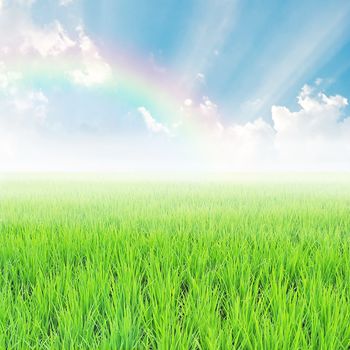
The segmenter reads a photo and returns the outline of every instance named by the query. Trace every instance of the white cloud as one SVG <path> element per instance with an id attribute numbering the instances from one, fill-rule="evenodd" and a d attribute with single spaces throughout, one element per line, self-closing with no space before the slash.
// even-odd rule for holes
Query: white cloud
<path id="1" fill-rule="evenodd" d="M 38 28 L 33 26 L 32 28 L 27 28 L 22 32 L 23 42 L 20 48 L 21 52 L 26 53 L 33 50 L 38 52 L 41 56 L 45 57 L 50 56 L 56 56 L 63 53 L 70 48 L 75 47 L 75 42 L 71 39 L 58 21 L 54 21 L 49 27 L 45 28 Z"/>
<path id="2" fill-rule="evenodd" d="M 186 108 L 199 120 L 203 120 L 206 125 L 207 136 L 202 146 L 211 157 L 213 163 L 226 169 L 262 169 L 307 170 L 323 170 L 350 169 L 350 117 L 345 118 L 343 110 L 348 104 L 347 99 L 339 95 L 329 96 L 322 92 L 318 92 L 313 87 L 305 85 L 296 99 L 300 107 L 298 111 L 293 112 L 284 106 L 271 106 L 272 123 L 259 118 L 251 122 L 223 125 L 218 110 L 218 106 L 206 97 L 198 108 L 194 106 Z"/>
<path id="3" fill-rule="evenodd" d="M 34 23 L 25 11 L 8 8 L 4 13 L 0 13 L 0 31 L 7 34 L 0 37 L 0 49 L 4 57 L 8 56 L 8 60 L 15 55 L 23 58 L 27 55 L 35 53 L 41 57 L 47 59 L 61 58 L 67 54 L 74 54 L 77 58 L 74 62 L 70 59 L 68 59 L 71 65 L 67 72 L 67 77 L 75 84 L 89 87 L 102 84 L 112 77 L 112 70 L 108 63 L 102 58 L 96 45 L 85 32 L 83 26 L 78 26 L 74 32 L 70 33 L 63 27 L 61 23 L 57 20 L 46 26 L 39 26 Z M 12 23 L 17 23 L 14 28 Z"/>
<path id="4" fill-rule="evenodd" d="M 334 132 L 338 130 L 343 124 L 339 121 L 341 114 L 342 108 L 348 105 L 347 99 L 338 95 L 332 96 L 328 96 L 321 92 L 315 95 L 312 88 L 306 84 L 302 89 L 298 97 L 298 103 L 301 108 L 299 112 L 292 112 L 286 107 L 272 106 L 272 118 L 274 123 L 274 127 L 278 135 L 284 138 L 297 138 L 324 137 L 328 138 L 334 136 Z"/>
<path id="5" fill-rule="evenodd" d="M 224 127 L 221 123 L 221 133 L 216 133 L 217 137 L 211 139 L 210 147 L 206 149 L 211 156 L 212 166 L 225 170 L 252 170 L 262 168 L 267 168 L 271 167 L 272 159 L 275 155 L 274 144 L 274 138 L 275 132 L 270 124 L 259 118 L 257 120 L 243 124 L 233 124 Z M 213 131 L 217 126 L 217 122 L 213 126 Z"/>
<path id="6" fill-rule="evenodd" d="M 84 30 L 82 26 L 78 26 L 77 30 L 79 37 L 79 46 L 81 51 L 82 57 L 82 66 L 70 72 L 69 74 L 73 82 L 76 84 L 88 87 L 101 84 L 111 78 L 112 72 L 111 68 L 108 63 L 104 61 L 99 52 L 96 46 L 92 40 L 86 35 Z"/>
<path id="7" fill-rule="evenodd" d="M 147 128 L 152 132 L 157 133 L 161 133 L 165 134 L 170 135 L 170 131 L 167 127 L 160 123 L 156 121 L 148 110 L 144 107 L 140 107 L 139 106 L 138 111 L 141 115 Z"/>
<path id="8" fill-rule="evenodd" d="M 93 62 L 85 63 L 84 69 L 77 69 L 70 72 L 71 79 L 75 84 L 84 86 L 89 87 L 101 84 L 105 82 L 110 76 L 110 69 L 108 64 L 103 62 Z"/>
<path id="9" fill-rule="evenodd" d="M 176 124 L 180 126 L 184 126 L 189 123 L 190 124 L 195 124 L 202 138 L 215 136 L 216 137 L 221 134 L 224 128 L 223 127 L 220 120 L 221 119 L 219 114 L 218 105 L 211 100 L 207 96 L 203 96 L 201 101 L 196 102 L 189 98 L 185 99 L 180 109 L 181 113 L 179 117 L 180 119 Z"/>
<path id="10" fill-rule="evenodd" d="M 234 142 L 235 148 L 243 150 L 245 152 L 250 153 L 260 149 L 260 148 L 265 146 L 269 143 L 270 144 L 274 136 L 274 130 L 270 124 L 269 124 L 260 118 L 256 120 L 242 125 L 238 124 L 230 126 L 227 131 L 229 136 Z"/>
<path id="11" fill-rule="evenodd" d="M 291 164 L 314 164 L 345 163 L 350 161 L 350 155 L 349 151 L 350 141 L 349 118 L 344 119 L 342 115 L 342 110 L 348 103 L 347 99 L 338 95 L 332 96 L 328 96 L 321 92 L 317 93 L 310 86 L 305 85 L 298 97 L 298 102 L 301 108 L 298 112 L 291 112 L 287 107 L 275 106 L 272 107 L 272 118 L 276 132 L 275 141 L 276 147 L 283 162 Z"/>
<path id="12" fill-rule="evenodd" d="M 44 58 L 52 56 L 57 56 L 64 53 L 69 49 L 75 46 L 75 42 L 70 37 L 59 21 L 55 20 L 51 24 L 44 26 L 40 26 L 34 23 L 27 11 L 14 7 L 6 6 L 0 13 L 0 32 L 5 34 L 0 36 L 0 48 L 4 56 L 11 54 L 19 57 L 28 54 L 36 54 Z"/>
<path id="13" fill-rule="evenodd" d="M 199 104 L 198 108 L 192 110 L 192 113 L 203 126 L 207 134 L 207 132 L 211 133 L 216 136 L 220 135 L 223 132 L 224 128 L 221 122 L 220 113 L 219 115 L 218 105 L 212 101 L 206 96 L 204 96 Z"/>
<path id="14" fill-rule="evenodd" d="M 193 102 L 192 100 L 188 98 L 189 99 L 185 99 L 184 104 L 184 106 L 188 107 L 192 106 Z"/>
<path id="15" fill-rule="evenodd" d="M 214 103 L 206 96 L 203 97 L 203 101 L 204 102 L 200 103 L 200 108 L 204 115 L 209 115 L 217 112 L 218 106 Z"/>

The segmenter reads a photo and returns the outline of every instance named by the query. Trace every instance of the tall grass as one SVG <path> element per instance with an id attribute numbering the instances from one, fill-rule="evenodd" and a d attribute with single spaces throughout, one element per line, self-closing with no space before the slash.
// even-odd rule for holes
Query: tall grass
<path id="1" fill-rule="evenodd" d="M 160 181 L 130 182 L 99 178 L 27 178 L 14 177 L 0 181 L 0 349 L 6 349 L 231 349 L 349 349 L 350 343 L 350 179 L 323 180 L 250 181 L 172 182 Z"/>

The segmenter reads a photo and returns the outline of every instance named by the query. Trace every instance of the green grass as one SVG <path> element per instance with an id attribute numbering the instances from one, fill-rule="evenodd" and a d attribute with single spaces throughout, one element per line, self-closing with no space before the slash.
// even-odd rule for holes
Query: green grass
<path id="1" fill-rule="evenodd" d="M 237 177 L 232 180 L 191 182 L 179 181 L 122 181 L 111 178 L 78 176 L 74 177 L 17 176 L 3 178 L 0 183 L 0 349 L 231 349 L 350 349 L 350 182 L 346 176 L 329 177 L 325 175 L 317 178 L 272 180 L 257 181 L 249 177 Z"/>

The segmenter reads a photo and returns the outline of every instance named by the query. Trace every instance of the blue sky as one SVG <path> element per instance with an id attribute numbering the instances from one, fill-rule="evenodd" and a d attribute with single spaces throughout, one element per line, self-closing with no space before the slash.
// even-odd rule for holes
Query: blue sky
<path id="1" fill-rule="evenodd" d="M 132 1 L 111 1 L 98 2 L 86 1 L 76 6 L 78 12 L 82 7 L 83 19 L 90 34 L 98 41 L 116 43 L 146 58 L 151 54 L 157 63 L 174 70 L 189 81 L 199 73 L 206 75 L 206 84 L 197 88 L 203 93 L 214 98 L 225 108 L 236 107 L 246 100 L 251 100 L 258 87 L 265 93 L 264 88 L 277 78 L 274 74 L 282 67 L 287 69 L 281 90 L 270 103 L 293 103 L 297 92 L 303 84 L 312 82 L 320 77 L 331 82 L 326 87 L 344 95 L 349 95 L 350 49 L 350 4 L 347 0 L 325 1 L 314 0 L 304 1 L 203 1 L 138 1 L 137 5 Z"/>
<path id="2" fill-rule="evenodd" d="M 289 0 L 285 1 L 233 0 L 210 1 L 204 0 L 128 0 L 0 0 L 0 127 L 2 167 L 6 169 L 68 169 L 72 168 L 117 169 L 180 169 L 184 168 L 227 169 L 315 169 L 346 169 L 350 163 L 350 124 L 347 118 L 350 114 L 347 99 L 350 95 L 350 2 L 346 0 Z M 167 82 L 163 87 L 173 104 L 174 116 L 168 117 L 169 111 L 158 107 L 157 95 L 152 102 L 141 94 L 131 98 L 122 86 L 114 91 L 110 87 L 112 79 L 118 87 L 124 83 L 117 77 L 123 67 L 114 70 L 116 57 L 125 61 L 131 56 L 137 63 L 130 64 L 127 75 L 136 76 L 147 85 L 150 77 Z M 55 67 L 58 62 L 68 62 L 73 55 L 76 68 L 62 70 L 60 79 L 44 77 L 32 80 L 26 78 L 28 60 Z M 13 68 L 14 57 L 24 64 Z M 190 136 L 184 130 L 191 129 Z"/>

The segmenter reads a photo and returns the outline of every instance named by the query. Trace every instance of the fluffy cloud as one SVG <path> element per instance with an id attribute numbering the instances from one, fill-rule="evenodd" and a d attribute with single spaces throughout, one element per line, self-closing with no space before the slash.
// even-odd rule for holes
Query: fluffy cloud
<path id="1" fill-rule="evenodd" d="M 99 85 L 111 78 L 112 74 L 111 66 L 102 58 L 96 45 L 85 32 L 83 26 L 78 26 L 75 31 L 68 32 L 57 19 L 46 26 L 39 26 L 34 23 L 25 11 L 21 11 L 11 7 L 6 7 L 4 12 L 0 12 L 0 31 L 7 34 L 0 37 L 0 53 L 4 58 L 8 57 L 9 61 L 15 55 L 19 58 L 25 59 L 25 55 L 31 55 L 36 54 L 38 59 L 53 59 L 69 55 L 74 54 L 77 58 L 66 73 L 68 78 L 72 83 L 83 86 L 88 87 Z M 12 23 L 17 23 L 14 28 Z M 51 63 L 56 64 L 53 60 Z"/>
<path id="2" fill-rule="evenodd" d="M 280 160 L 285 163 L 300 164 L 329 164 L 331 163 L 344 164 L 350 161 L 350 154 L 349 152 L 350 140 L 349 118 L 344 118 L 342 109 L 348 105 L 347 99 L 338 95 L 332 96 L 328 96 L 321 92 L 316 93 L 312 87 L 305 85 L 300 93 L 298 97 L 298 103 L 301 107 L 299 111 L 295 112 L 291 112 L 288 108 L 279 106 L 272 106 L 272 115 L 273 125 L 276 132 L 275 139 L 275 144 L 280 156 Z"/>
<path id="3" fill-rule="evenodd" d="M 51 56 L 57 56 L 64 53 L 69 49 L 75 46 L 75 42 L 68 34 L 59 21 L 54 21 L 50 24 L 46 26 L 39 26 L 34 23 L 28 15 L 28 13 L 15 8 L 6 6 L 0 14 L 0 32 L 7 34 L 5 35 L 0 35 L 0 46 L 2 54 L 15 54 L 19 56 L 29 54 L 36 54 L 44 58 Z"/>
<path id="4" fill-rule="evenodd" d="M 185 107 L 191 107 L 193 103 L 194 102 L 190 99 L 189 98 L 185 99 L 183 103 Z"/>
<path id="5" fill-rule="evenodd" d="M 138 111 L 141 115 L 148 130 L 155 133 L 162 133 L 168 135 L 170 135 L 170 131 L 167 127 L 160 123 L 156 121 L 148 110 L 144 107 L 140 107 L 139 106 Z"/>
<path id="6" fill-rule="evenodd" d="M 97 48 L 93 41 L 86 35 L 82 26 L 78 26 L 77 30 L 79 37 L 79 46 L 81 51 L 82 57 L 82 67 L 81 67 L 70 72 L 69 74 L 73 82 L 76 84 L 88 87 L 101 84 L 111 78 L 112 70 L 108 63 L 105 62 L 99 53 Z"/>
<path id="7" fill-rule="evenodd" d="M 185 128 L 194 123 L 198 129 L 198 138 L 206 139 L 215 138 L 221 134 L 224 129 L 221 123 L 217 105 L 206 96 L 204 96 L 200 102 L 196 102 L 189 98 L 185 99 L 177 112 L 172 113 L 172 121 L 171 126 L 167 127 L 157 121 L 145 107 L 137 108 L 143 119 L 147 128 L 151 131 L 157 133 L 162 133 L 181 138 L 181 132 Z"/>
<path id="8" fill-rule="evenodd" d="M 190 119 L 202 127 L 205 135 L 202 141 L 202 147 L 206 153 L 210 154 L 213 164 L 228 169 L 262 169 L 309 170 L 349 169 L 350 165 L 350 119 L 344 115 L 344 109 L 348 104 L 348 100 L 340 95 L 329 96 L 322 92 L 317 91 L 319 84 L 314 87 L 305 85 L 297 97 L 297 101 L 300 108 L 294 112 L 284 106 L 271 106 L 271 123 L 260 118 L 246 123 L 224 123 L 220 115 L 218 106 L 207 97 L 203 98 L 201 102 L 196 103 L 188 99 L 183 103 L 184 121 Z"/>
<path id="9" fill-rule="evenodd" d="M 266 161 L 270 158 L 273 153 L 273 140 L 275 132 L 272 126 L 260 118 L 242 125 L 238 124 L 232 125 L 227 128 L 225 133 L 226 141 L 226 145 L 235 158 L 245 162 L 255 161 L 258 159 Z"/>
<path id="10" fill-rule="evenodd" d="M 272 123 L 268 123 L 260 118 L 251 122 L 226 126 L 222 134 L 220 152 L 225 162 L 229 162 L 233 167 L 281 169 L 294 170 L 324 170 L 349 168 L 350 162 L 350 119 L 344 116 L 343 110 L 348 104 L 347 99 L 339 95 L 329 96 L 322 92 L 317 92 L 313 87 L 305 85 L 296 99 L 300 107 L 298 111 L 293 112 L 284 106 L 271 106 Z"/>
<path id="11" fill-rule="evenodd" d="M 323 139 L 331 138 L 333 139 L 340 130 L 343 124 L 338 121 L 341 117 L 342 108 L 348 105 L 347 99 L 339 95 L 333 96 L 327 96 L 323 93 L 313 94 L 313 90 L 310 86 L 305 85 L 298 97 L 298 103 L 302 109 L 297 112 L 291 112 L 287 107 L 272 106 L 272 118 L 274 123 L 274 127 L 278 135 L 284 139 L 296 139 L 325 138 Z"/>
<path id="12" fill-rule="evenodd" d="M 208 96 L 203 96 L 200 101 L 194 101 L 189 98 L 185 99 L 180 109 L 181 115 L 179 116 L 180 124 L 187 124 L 185 123 L 195 124 L 199 128 L 201 133 L 203 137 L 209 137 L 213 136 L 215 137 L 221 134 L 224 128 L 222 124 L 219 112 L 218 105 L 211 100 L 210 100 Z"/>
<path id="13" fill-rule="evenodd" d="M 70 48 L 75 47 L 75 42 L 71 39 L 58 21 L 54 21 L 49 27 L 45 28 L 39 28 L 33 27 L 28 30 L 28 28 L 22 32 L 22 39 L 23 43 L 20 47 L 21 52 L 26 53 L 34 50 L 44 57 L 51 56 L 55 56 L 59 55 L 63 53 Z"/>

